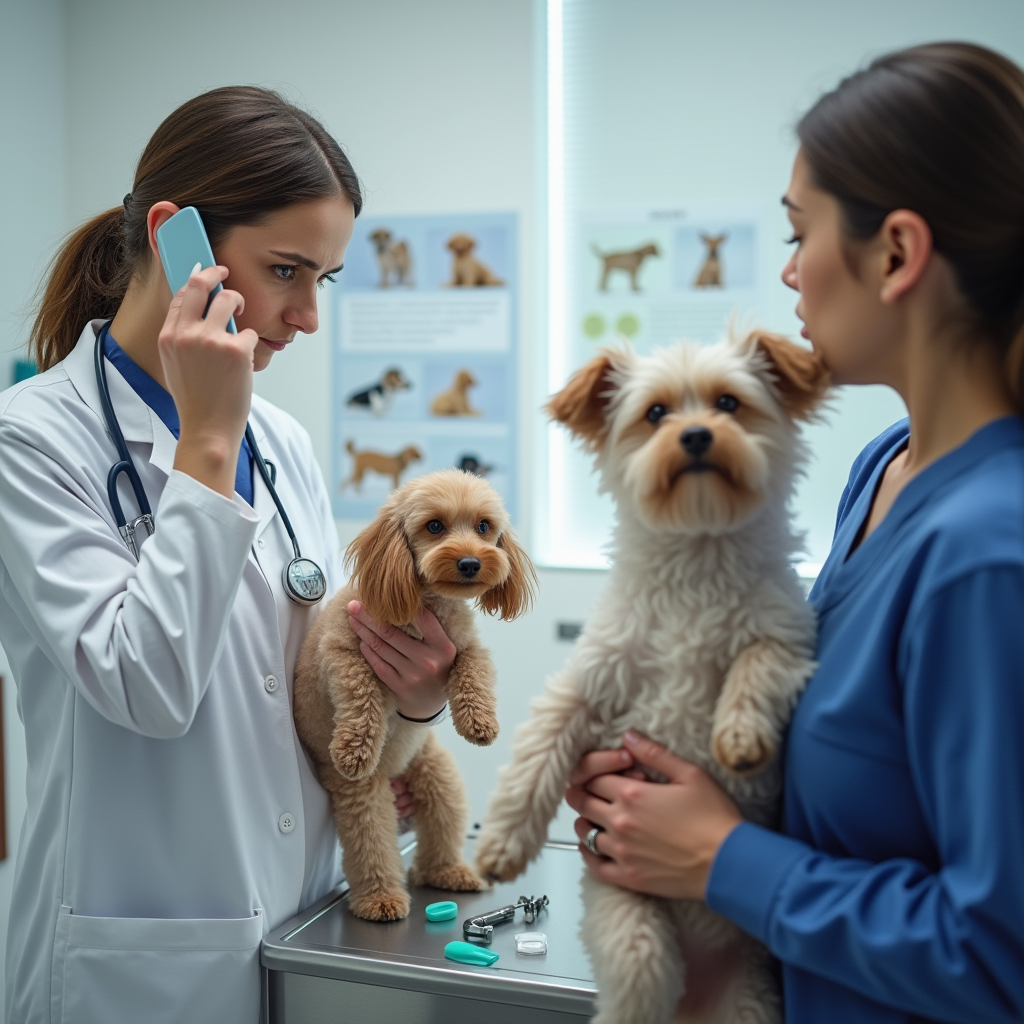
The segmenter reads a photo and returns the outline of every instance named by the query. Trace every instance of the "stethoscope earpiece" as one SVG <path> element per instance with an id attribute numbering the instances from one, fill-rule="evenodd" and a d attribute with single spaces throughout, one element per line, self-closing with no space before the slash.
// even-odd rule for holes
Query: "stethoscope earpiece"
<path id="1" fill-rule="evenodd" d="M 117 449 L 119 460 L 108 473 L 108 494 L 117 527 L 128 548 L 138 560 L 139 554 L 134 534 L 139 526 L 145 526 L 150 534 L 154 533 L 155 521 L 144 489 L 116 418 L 108 389 L 104 361 L 104 342 L 111 324 L 108 320 L 97 335 L 95 350 L 95 366 L 97 382 L 107 427 Z M 293 548 L 294 557 L 283 570 L 282 581 L 287 596 L 296 603 L 309 606 L 318 603 L 326 595 L 326 579 L 320 567 L 310 559 L 302 557 L 295 534 L 275 488 L 276 468 L 264 460 L 257 446 L 251 427 L 247 422 L 245 436 L 257 467 L 281 517 Z M 122 472 L 127 475 L 141 514 L 129 525 L 124 515 L 117 492 L 117 478 Z"/>

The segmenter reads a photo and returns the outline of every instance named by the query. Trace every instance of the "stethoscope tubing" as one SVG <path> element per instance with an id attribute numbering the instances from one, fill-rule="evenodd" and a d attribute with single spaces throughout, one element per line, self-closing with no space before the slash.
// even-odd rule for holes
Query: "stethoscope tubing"
<path id="1" fill-rule="evenodd" d="M 133 535 L 140 525 L 145 525 L 150 534 L 154 531 L 155 521 L 145 490 L 133 461 L 114 411 L 108 387 L 103 348 L 110 324 L 108 320 L 97 335 L 94 353 L 97 384 L 107 429 L 116 447 L 119 459 L 108 472 L 107 486 L 108 496 L 118 530 L 133 555 L 138 559 L 139 551 Z M 324 595 L 326 586 L 322 571 L 312 560 L 303 558 L 291 523 L 278 494 L 268 466 L 257 445 L 251 425 L 246 422 L 245 437 L 259 472 L 280 515 L 292 546 L 294 558 L 284 569 L 283 583 L 290 598 L 298 603 L 308 605 L 317 603 Z M 141 515 L 131 523 L 127 523 L 117 491 L 117 482 L 121 472 L 127 475 Z"/>

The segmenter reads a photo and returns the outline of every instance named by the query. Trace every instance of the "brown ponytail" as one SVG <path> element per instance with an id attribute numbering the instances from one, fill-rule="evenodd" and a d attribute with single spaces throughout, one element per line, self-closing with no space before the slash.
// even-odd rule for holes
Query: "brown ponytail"
<path id="1" fill-rule="evenodd" d="M 62 360 L 74 347 L 85 323 L 93 318 L 114 316 L 133 276 L 148 266 L 150 255 L 147 223 L 148 209 L 161 200 L 198 208 L 215 249 L 233 226 L 257 223 L 262 217 L 289 204 L 341 195 L 350 200 L 357 216 L 363 203 L 360 183 L 344 152 L 319 121 L 271 91 L 255 87 L 228 87 L 210 91 L 182 104 L 158 127 L 140 158 L 133 187 L 122 205 L 97 216 L 78 229 L 55 256 L 30 337 L 31 351 L 41 371 Z"/>
<path id="2" fill-rule="evenodd" d="M 822 97 L 798 124 L 797 133 L 816 185 L 840 201 L 845 235 L 855 241 L 876 235 L 887 215 L 895 209 L 913 209 L 929 223 L 935 248 L 950 263 L 978 335 L 1003 353 L 1010 391 L 1019 409 L 1024 413 L 1024 70 L 1003 55 L 975 44 L 941 43 L 914 47 L 882 56 Z"/>

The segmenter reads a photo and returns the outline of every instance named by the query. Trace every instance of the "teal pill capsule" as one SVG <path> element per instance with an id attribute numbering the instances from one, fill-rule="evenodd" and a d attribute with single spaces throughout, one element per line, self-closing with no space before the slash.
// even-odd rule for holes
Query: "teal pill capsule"
<path id="1" fill-rule="evenodd" d="M 444 901 L 442 902 L 432 903 L 425 908 L 425 913 L 428 920 L 434 922 L 441 922 L 455 919 L 458 913 L 458 904 L 452 901 Z"/>
<path id="2" fill-rule="evenodd" d="M 482 966 L 488 966 L 499 960 L 499 955 L 481 947 L 462 941 L 454 941 L 446 944 L 444 952 L 446 958 L 463 963 Z"/>

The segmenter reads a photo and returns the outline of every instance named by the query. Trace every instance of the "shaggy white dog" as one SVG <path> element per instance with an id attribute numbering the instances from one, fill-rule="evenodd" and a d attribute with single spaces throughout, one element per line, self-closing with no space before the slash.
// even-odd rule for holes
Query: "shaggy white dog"
<path id="1" fill-rule="evenodd" d="M 478 843 L 477 870 L 500 881 L 515 878 L 539 852 L 575 764 L 588 750 L 619 747 L 624 731 L 634 728 L 709 771 L 737 801 L 747 819 L 770 825 L 775 821 L 781 785 L 776 753 L 790 713 L 813 668 L 814 621 L 791 562 L 800 544 L 786 509 L 805 453 L 797 422 L 811 417 L 827 390 L 826 373 L 813 353 L 777 336 L 758 331 L 705 348 L 685 343 L 641 358 L 628 349 L 605 351 L 576 373 L 547 410 L 596 453 L 602 488 L 617 502 L 617 521 L 609 582 L 564 671 L 553 679 L 517 734 L 512 762 L 503 769 Z M 585 873 L 582 937 L 590 953 L 599 990 L 597 1024 L 660 1024 L 670 1019 L 686 985 L 685 949 L 718 950 L 735 967 L 719 1001 L 700 1019 L 765 1023 L 779 1020 L 779 1002 L 766 951 L 700 902 L 652 898 L 607 885 Z"/>

